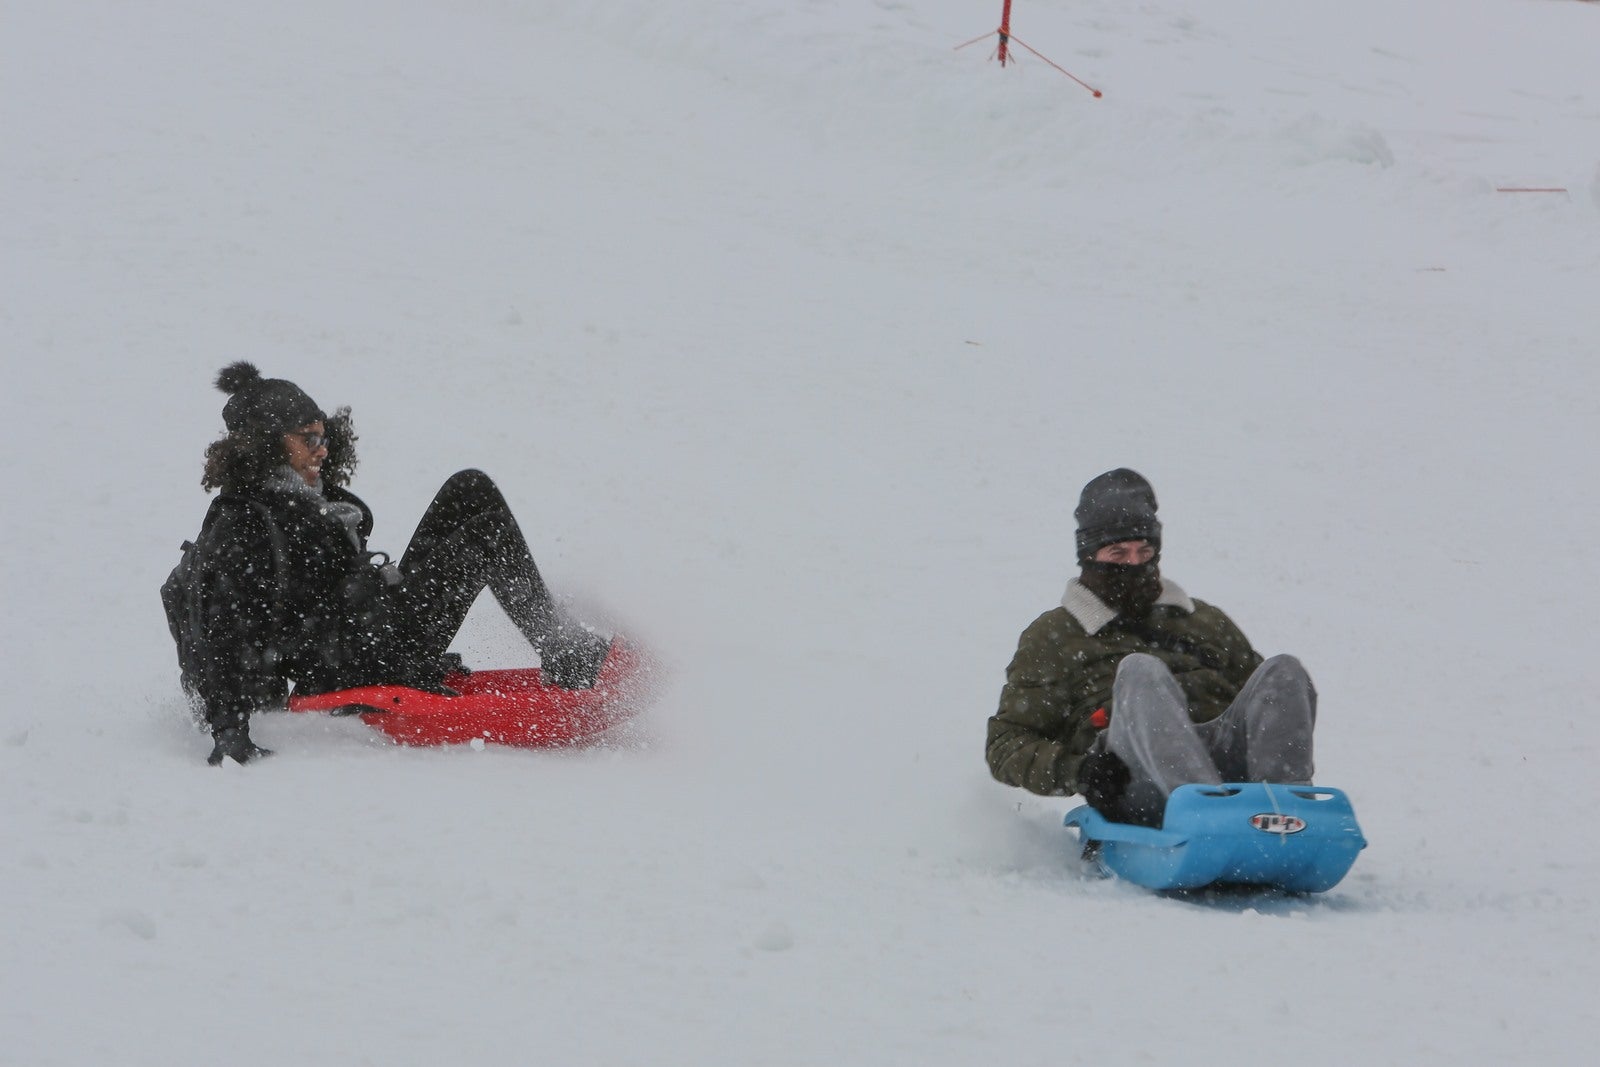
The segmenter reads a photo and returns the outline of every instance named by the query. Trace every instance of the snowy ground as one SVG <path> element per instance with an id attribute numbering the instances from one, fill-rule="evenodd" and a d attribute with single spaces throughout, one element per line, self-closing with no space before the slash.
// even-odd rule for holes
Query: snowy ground
<path id="1" fill-rule="evenodd" d="M 1600 5 L 1556 0 L 1347 0 L 1339 5 L 1017 0 L 1015 33 L 1106 95 L 1092 96 L 1032 57 L 1004 72 L 963 41 L 995 25 L 999 1 L 537 4 L 531 0 L 288 0 L 277 4 L 0 0 L 0 320 L 5 332 L 4 698 L 0 707 L 0 1063 L 765 1064 L 1589 1062 L 1600 982 L 1597 687 L 1600 362 Z M 577 753 L 395 749 L 354 720 L 269 717 L 257 731 L 280 755 L 260 766 L 211 770 L 183 711 L 155 590 L 203 512 L 198 459 L 220 425 L 215 369 L 243 357 L 355 411 L 378 547 L 400 548 L 437 483 L 459 466 L 484 466 L 504 484 L 557 588 L 649 641 L 673 672 L 651 715 L 605 748 Z M 1189 903 L 1090 878 L 1070 860 L 1063 810 L 989 780 L 981 740 L 1016 636 L 1071 576 L 1071 509 L 1083 481 L 1118 464 L 1146 472 L 1163 502 L 1166 572 L 1233 614 L 1262 651 L 1300 654 L 1320 685 L 1319 781 L 1350 790 L 1371 845 L 1345 883 L 1322 898 Z M 479 666 L 524 656 L 489 610 L 462 637 Z"/>

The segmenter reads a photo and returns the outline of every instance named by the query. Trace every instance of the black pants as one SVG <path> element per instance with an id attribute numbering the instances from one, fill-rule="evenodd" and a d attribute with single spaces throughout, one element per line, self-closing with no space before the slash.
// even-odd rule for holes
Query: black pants
<path id="1" fill-rule="evenodd" d="M 368 673 L 384 680 L 434 688 L 442 677 L 444 656 L 477 596 L 487 588 L 528 641 L 539 651 L 545 679 L 567 687 L 591 686 L 610 643 L 565 620 L 554 604 L 521 531 L 500 491 L 484 472 L 467 469 L 448 478 L 426 510 L 399 563 L 400 583 L 387 594 L 383 623 L 371 637 Z"/>

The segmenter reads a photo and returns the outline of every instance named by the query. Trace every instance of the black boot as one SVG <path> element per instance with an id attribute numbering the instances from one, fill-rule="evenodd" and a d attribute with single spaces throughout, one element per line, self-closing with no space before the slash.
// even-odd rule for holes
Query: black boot
<path id="1" fill-rule="evenodd" d="M 611 640 L 573 625 L 561 626 L 554 635 L 545 641 L 540 649 L 542 680 L 548 684 L 564 689 L 574 690 L 592 688 L 610 651 Z"/>
<path id="2" fill-rule="evenodd" d="M 226 759 L 232 759 L 241 764 L 247 763 L 255 759 L 270 756 L 273 751 L 255 745 L 249 735 L 247 724 L 238 726 L 222 728 L 214 731 L 214 748 L 207 761 L 210 766 L 218 766 Z"/>

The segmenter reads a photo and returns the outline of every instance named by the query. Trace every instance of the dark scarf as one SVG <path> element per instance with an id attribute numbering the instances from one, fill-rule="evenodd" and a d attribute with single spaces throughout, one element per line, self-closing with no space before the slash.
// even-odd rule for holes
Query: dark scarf
<path id="1" fill-rule="evenodd" d="M 1084 586 L 1120 617 L 1135 620 L 1144 619 L 1149 615 L 1162 591 L 1162 584 L 1159 571 L 1159 559 L 1154 559 L 1142 564 L 1122 564 L 1088 561 L 1083 563 L 1080 579 Z"/>

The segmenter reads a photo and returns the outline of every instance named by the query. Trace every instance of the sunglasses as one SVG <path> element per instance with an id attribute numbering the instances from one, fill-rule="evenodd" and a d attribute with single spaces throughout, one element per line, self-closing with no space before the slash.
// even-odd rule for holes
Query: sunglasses
<path id="1" fill-rule="evenodd" d="M 326 433 L 291 431 L 286 435 L 300 438 L 310 450 L 315 451 L 327 443 L 328 439 Z"/>

